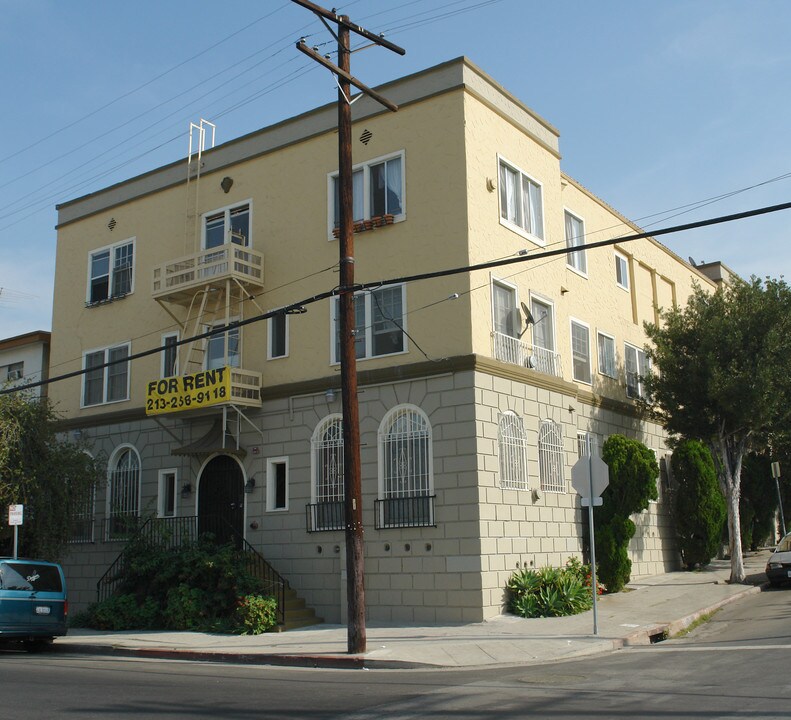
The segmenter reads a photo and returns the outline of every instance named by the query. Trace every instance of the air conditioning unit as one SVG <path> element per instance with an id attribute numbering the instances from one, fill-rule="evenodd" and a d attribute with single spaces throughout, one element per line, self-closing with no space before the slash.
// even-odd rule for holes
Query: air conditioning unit
<path id="1" fill-rule="evenodd" d="M 23 375 L 22 370 L 15 369 L 8 372 L 7 377 L 8 381 L 13 381 L 22 379 Z"/>

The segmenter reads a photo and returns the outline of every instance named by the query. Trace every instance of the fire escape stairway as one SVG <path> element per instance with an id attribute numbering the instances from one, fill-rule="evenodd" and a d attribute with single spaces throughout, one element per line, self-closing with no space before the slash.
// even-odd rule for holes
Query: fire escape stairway
<path id="1" fill-rule="evenodd" d="M 221 544 L 230 543 L 237 549 L 243 552 L 249 572 L 263 582 L 268 594 L 277 600 L 277 624 L 272 631 L 277 632 L 318 624 L 323 622 L 281 575 L 225 520 L 212 516 L 188 516 L 168 518 L 148 518 L 129 539 L 129 543 L 142 539 L 163 547 L 182 547 L 195 542 L 203 535 L 209 533 Z M 113 595 L 122 587 L 130 556 L 123 550 L 97 582 L 97 599 L 100 603 Z"/>

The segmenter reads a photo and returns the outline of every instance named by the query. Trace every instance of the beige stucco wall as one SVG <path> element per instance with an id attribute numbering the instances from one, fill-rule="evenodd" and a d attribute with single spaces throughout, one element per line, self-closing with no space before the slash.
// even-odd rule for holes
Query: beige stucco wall
<path id="1" fill-rule="evenodd" d="M 200 249 L 193 218 L 185 222 L 185 208 L 197 206 L 198 215 L 249 200 L 252 210 L 251 246 L 264 254 L 264 294 L 243 303 L 242 312 L 230 311 L 231 318 L 248 317 L 325 292 L 337 286 L 338 243 L 328 231 L 328 175 L 337 171 L 337 134 L 325 133 L 191 181 L 190 186 L 170 187 L 60 227 L 55 288 L 53 364 L 58 375 L 81 368 L 84 351 L 130 341 L 132 354 L 160 345 L 162 333 L 178 329 L 172 317 L 151 297 L 152 267 Z M 403 151 L 406 182 L 405 219 L 395 225 L 355 235 L 356 282 L 369 282 L 466 264 L 465 163 L 461 148 L 463 141 L 462 93 L 458 91 L 402 108 L 397 115 L 383 114 L 354 124 L 355 139 L 366 129 L 374 135 L 368 144 L 354 141 L 354 164 Z M 336 375 L 338 368 L 330 363 L 330 300 L 307 305 L 307 314 L 289 317 L 289 358 L 266 362 L 266 322 L 242 328 L 242 368 L 263 372 L 265 387 Z M 409 284 L 406 295 L 406 329 L 429 358 L 469 353 L 468 277 L 458 276 Z M 94 307 L 85 307 L 89 252 L 132 237 L 135 243 L 134 292 L 122 299 Z M 133 363 L 130 401 L 79 410 L 80 378 L 58 383 L 52 390 L 63 411 L 85 415 L 142 406 L 146 382 L 159 376 L 160 357 L 152 356 Z M 361 371 L 426 358 L 410 340 L 406 354 L 361 360 Z M 228 195 L 219 186 L 226 174 L 235 180 Z M 185 308 L 170 304 L 169 308 L 180 320 L 186 316 Z M 459 292 L 459 300 L 440 302 Z"/>

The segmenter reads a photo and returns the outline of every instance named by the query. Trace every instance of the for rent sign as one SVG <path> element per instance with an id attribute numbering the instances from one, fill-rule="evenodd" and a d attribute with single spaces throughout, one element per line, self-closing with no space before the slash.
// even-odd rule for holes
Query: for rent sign
<path id="1" fill-rule="evenodd" d="M 151 415 L 169 413 L 205 407 L 230 402 L 231 382 L 231 368 L 224 367 L 200 372 L 189 375 L 166 378 L 149 382 L 147 387 L 146 414 Z"/>

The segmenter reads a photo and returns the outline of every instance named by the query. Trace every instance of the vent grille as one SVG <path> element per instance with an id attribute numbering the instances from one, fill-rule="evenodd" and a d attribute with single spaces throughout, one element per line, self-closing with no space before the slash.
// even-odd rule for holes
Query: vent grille
<path id="1" fill-rule="evenodd" d="M 111 218 L 107 225 L 110 231 L 113 231 L 117 224 L 117 222 L 115 218 Z"/>
<path id="2" fill-rule="evenodd" d="M 369 143 L 373 136 L 372 132 L 367 129 L 365 129 L 359 138 L 361 142 L 365 145 Z"/>

